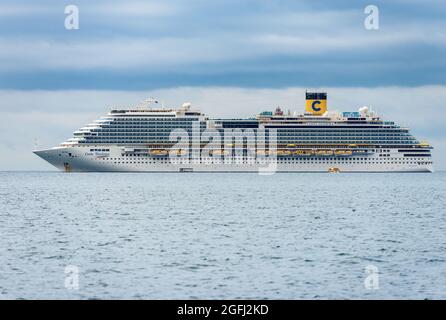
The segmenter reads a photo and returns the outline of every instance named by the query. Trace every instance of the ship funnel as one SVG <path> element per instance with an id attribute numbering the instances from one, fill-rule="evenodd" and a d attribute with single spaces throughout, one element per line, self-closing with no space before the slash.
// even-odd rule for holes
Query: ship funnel
<path id="1" fill-rule="evenodd" d="M 323 115 L 327 110 L 327 93 L 325 92 L 306 92 L 306 112 L 315 115 Z"/>

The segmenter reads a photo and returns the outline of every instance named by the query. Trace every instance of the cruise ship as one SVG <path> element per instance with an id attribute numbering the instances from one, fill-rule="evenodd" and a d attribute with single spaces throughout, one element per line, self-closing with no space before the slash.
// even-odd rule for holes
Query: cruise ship
<path id="1" fill-rule="evenodd" d="M 253 118 L 237 119 L 226 119 L 210 118 L 187 103 L 176 109 L 162 107 L 153 97 L 132 108 L 112 108 L 108 114 L 74 132 L 73 137 L 53 148 L 33 151 L 40 157 L 64 172 L 257 172 L 264 174 L 281 172 L 433 172 L 432 147 L 426 142 L 420 142 L 411 134 L 408 128 L 399 126 L 392 121 L 385 121 L 369 108 L 365 106 L 354 112 L 332 112 L 327 109 L 327 92 L 306 92 L 305 110 L 301 113 L 285 111 L 278 107 L 273 111 L 263 111 Z"/>

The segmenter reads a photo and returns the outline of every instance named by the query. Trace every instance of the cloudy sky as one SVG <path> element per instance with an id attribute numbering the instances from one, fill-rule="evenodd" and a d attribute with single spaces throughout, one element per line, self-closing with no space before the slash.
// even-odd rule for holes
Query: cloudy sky
<path id="1" fill-rule="evenodd" d="M 52 168 L 31 153 L 34 146 L 51 147 L 70 137 L 75 129 L 105 113 L 111 105 L 132 105 L 149 96 L 156 96 L 167 105 L 176 106 L 185 101 L 190 101 L 211 116 L 250 116 L 260 111 L 281 105 L 286 109 L 302 111 L 305 89 L 328 89 L 329 108 L 341 111 L 355 110 L 362 105 L 370 105 L 385 117 L 412 128 L 417 138 L 431 142 L 435 148 L 434 159 L 437 169 L 446 169 L 446 112 L 443 104 L 446 99 L 446 7 L 444 0 L 328 1 L 267 0 L 109 1 L 47 1 L 0 0 L 0 170 L 47 170 Z M 66 30 L 64 24 L 65 16 L 64 9 L 70 3 L 79 7 L 80 30 Z M 364 27 L 365 7 L 371 3 L 379 8 L 379 30 L 368 30 Z"/>

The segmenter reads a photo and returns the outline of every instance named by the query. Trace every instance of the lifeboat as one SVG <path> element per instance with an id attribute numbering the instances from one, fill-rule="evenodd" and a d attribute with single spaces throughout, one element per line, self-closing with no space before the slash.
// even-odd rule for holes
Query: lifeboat
<path id="1" fill-rule="evenodd" d="M 164 156 L 168 155 L 168 151 L 164 149 L 152 149 L 150 152 L 151 155 L 154 156 Z"/>
<path id="2" fill-rule="evenodd" d="M 299 156 L 311 156 L 313 153 L 313 151 L 311 150 L 297 150 L 292 154 Z"/>
<path id="3" fill-rule="evenodd" d="M 228 151 L 224 150 L 214 150 L 213 149 L 212 154 L 218 156 L 224 155 L 228 155 L 229 154 Z"/>
<path id="4" fill-rule="evenodd" d="M 359 155 L 367 155 L 368 153 L 368 151 L 366 150 L 354 150 L 354 152 L 353 150 L 354 154 Z"/>
<path id="5" fill-rule="evenodd" d="M 278 156 L 284 156 L 291 155 L 291 151 L 287 150 L 278 150 L 277 153 Z"/>
<path id="6" fill-rule="evenodd" d="M 270 154 L 271 153 L 267 150 L 258 150 L 257 149 L 256 154 L 261 156 Z"/>
<path id="7" fill-rule="evenodd" d="M 316 150 L 316 155 L 327 156 L 333 155 L 333 151 L 331 150 L 318 150 L 317 152 Z"/>
<path id="8" fill-rule="evenodd" d="M 331 173 L 340 173 L 340 169 L 336 167 L 332 167 L 328 169 L 328 172 Z"/>
<path id="9" fill-rule="evenodd" d="M 183 149 L 178 149 L 180 150 L 177 150 L 176 154 L 179 156 L 187 154 L 187 151 Z"/>
<path id="10" fill-rule="evenodd" d="M 335 153 L 335 155 L 340 156 L 348 156 L 352 155 L 352 151 L 350 150 L 336 150 Z"/>

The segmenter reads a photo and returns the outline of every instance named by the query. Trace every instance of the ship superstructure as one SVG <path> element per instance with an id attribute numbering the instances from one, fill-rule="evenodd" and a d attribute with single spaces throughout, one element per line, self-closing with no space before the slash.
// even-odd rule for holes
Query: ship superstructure
<path id="1" fill-rule="evenodd" d="M 283 172 L 433 172 L 431 147 L 428 143 L 419 141 L 411 135 L 408 128 L 398 126 L 392 121 L 385 121 L 367 107 L 363 107 L 354 112 L 327 112 L 327 94 L 323 92 L 306 92 L 305 112 L 301 114 L 285 112 L 278 107 L 273 111 L 262 112 L 255 117 L 247 119 L 210 119 L 187 103 L 178 109 L 151 107 L 158 102 L 152 98 L 144 104 L 133 108 L 114 108 L 107 115 L 74 132 L 73 137 L 55 148 L 35 151 L 35 153 L 63 171 L 113 171 L 174 172 L 254 172 L 267 164 L 274 163 L 274 171 Z"/>

